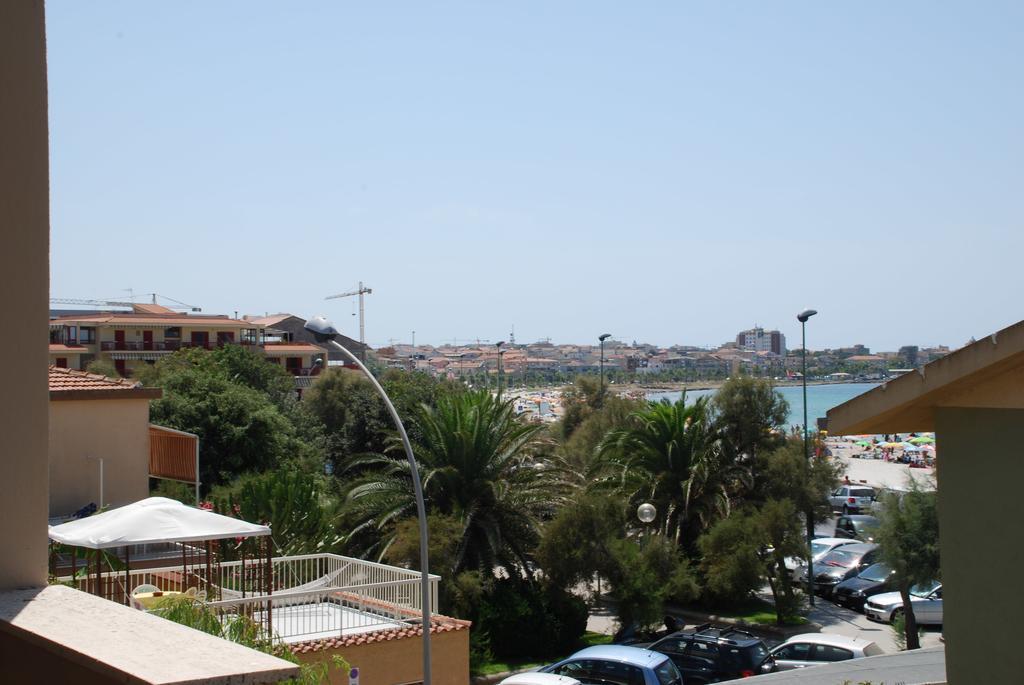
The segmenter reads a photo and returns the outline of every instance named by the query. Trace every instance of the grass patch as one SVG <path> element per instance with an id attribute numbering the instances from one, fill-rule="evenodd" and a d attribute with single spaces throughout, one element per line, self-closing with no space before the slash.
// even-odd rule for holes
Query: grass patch
<path id="1" fill-rule="evenodd" d="M 502 661 L 494 660 L 481 665 L 473 671 L 473 675 L 491 675 L 511 671 L 521 671 L 540 667 L 561 660 L 586 647 L 603 644 L 610 644 L 613 636 L 587 631 L 581 638 L 576 648 L 566 654 L 541 660 L 527 658 Z"/>
<path id="2" fill-rule="evenodd" d="M 777 615 L 773 604 L 758 598 L 752 598 L 742 603 L 725 607 L 708 607 L 703 610 L 711 614 L 752 624 L 769 625 L 777 625 Z M 807 619 L 801 616 L 794 616 L 785 621 L 784 625 L 803 625 L 808 623 Z"/>

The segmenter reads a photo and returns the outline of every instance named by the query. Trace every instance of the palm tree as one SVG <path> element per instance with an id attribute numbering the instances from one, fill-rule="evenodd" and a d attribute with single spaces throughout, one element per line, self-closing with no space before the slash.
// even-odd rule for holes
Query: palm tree
<path id="1" fill-rule="evenodd" d="M 609 432 L 598 449 L 604 466 L 605 482 L 626 495 L 632 506 L 648 500 L 658 509 L 658 519 L 655 524 L 663 535 L 677 544 L 684 541 L 689 545 L 695 542 L 696 536 L 720 518 L 727 516 L 737 484 L 745 480 L 745 473 L 722 443 L 712 423 L 707 400 L 702 397 L 689 407 L 682 398 L 674 404 L 664 399 L 632 414 L 633 426 Z"/>
<path id="2" fill-rule="evenodd" d="M 462 525 L 452 573 L 480 569 L 489 573 L 496 565 L 525 569 L 528 555 L 539 539 L 538 523 L 555 506 L 557 479 L 550 478 L 543 462 L 533 460 L 532 451 L 537 445 L 541 425 L 524 423 L 515 415 L 512 400 L 498 401 L 486 390 L 441 396 L 435 407 L 421 406 L 414 417 L 421 436 L 412 447 L 421 473 L 428 511 L 453 517 Z M 347 494 L 360 520 L 358 529 L 374 528 L 383 533 L 383 554 L 395 522 L 416 515 L 407 461 L 397 457 L 398 441 L 386 455 L 365 455 L 350 461 L 350 466 L 368 474 Z"/>

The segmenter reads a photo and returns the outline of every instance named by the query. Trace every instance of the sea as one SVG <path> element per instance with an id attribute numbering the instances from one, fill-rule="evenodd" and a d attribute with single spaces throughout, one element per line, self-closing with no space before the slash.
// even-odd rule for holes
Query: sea
<path id="1" fill-rule="evenodd" d="M 817 418 L 825 417 L 828 410 L 876 387 L 877 383 L 838 383 L 807 385 L 808 423 L 813 426 Z M 790 412 L 785 425 L 790 426 L 803 424 L 803 407 L 802 386 L 777 386 L 776 391 L 784 397 L 789 404 Z M 655 401 L 666 398 L 673 402 L 679 401 L 680 391 L 648 392 L 647 398 Z M 716 389 L 703 389 L 701 390 L 687 390 L 686 395 L 687 405 L 700 397 L 714 395 Z"/>

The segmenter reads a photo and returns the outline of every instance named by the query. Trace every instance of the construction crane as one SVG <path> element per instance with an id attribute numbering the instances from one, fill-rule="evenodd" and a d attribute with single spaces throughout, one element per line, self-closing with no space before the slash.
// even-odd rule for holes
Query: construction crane
<path id="1" fill-rule="evenodd" d="M 104 307 L 120 307 L 131 308 L 137 303 L 129 301 L 120 301 L 79 298 L 50 298 L 49 303 L 54 304 L 76 305 Z M 168 297 L 152 293 L 146 293 L 152 297 L 152 304 L 157 304 L 157 296 L 161 297 L 166 300 L 176 303 L 177 306 L 168 307 L 171 309 L 186 310 L 194 312 L 202 312 L 201 308 L 183 303 Z"/>
<path id="2" fill-rule="evenodd" d="M 365 342 L 364 319 L 364 294 L 372 294 L 372 289 L 364 286 L 360 280 L 357 290 L 338 294 L 326 297 L 325 300 L 342 298 L 359 295 L 359 342 L 361 343 L 360 356 L 365 361 Z"/>

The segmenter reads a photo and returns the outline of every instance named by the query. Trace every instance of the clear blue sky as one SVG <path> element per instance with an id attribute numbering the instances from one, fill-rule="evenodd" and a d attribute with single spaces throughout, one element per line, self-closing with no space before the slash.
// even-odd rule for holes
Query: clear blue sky
<path id="1" fill-rule="evenodd" d="M 792 348 L 800 346 L 796 313 L 808 305 L 821 311 L 808 327 L 810 348 L 862 343 L 884 351 L 906 344 L 958 346 L 1021 319 L 1024 243 L 1024 2 L 505 2 L 501 3 L 339 2 L 117 2 L 47 1 L 52 166 L 52 294 L 59 297 L 126 298 L 125 289 L 165 294 L 215 313 L 326 313 L 348 332 L 359 332 L 350 300 L 322 300 L 363 281 L 375 289 L 367 299 L 367 339 L 440 343 L 455 338 L 503 339 L 514 323 L 517 341 L 587 342 L 602 333 L 659 344 L 718 344 L 755 323 L 784 331 Z"/>

